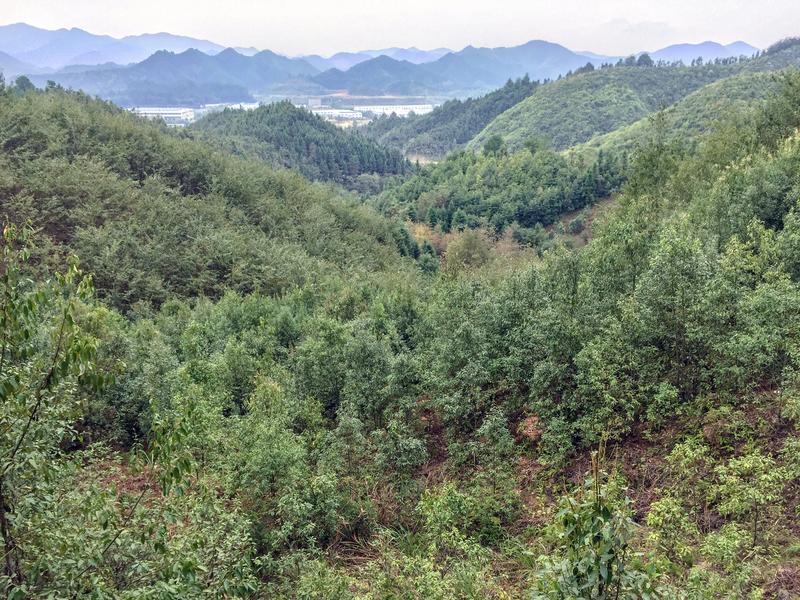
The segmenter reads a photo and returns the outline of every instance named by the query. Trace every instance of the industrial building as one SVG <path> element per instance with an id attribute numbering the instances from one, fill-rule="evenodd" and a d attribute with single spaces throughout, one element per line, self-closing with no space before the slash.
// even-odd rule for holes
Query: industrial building
<path id="1" fill-rule="evenodd" d="M 434 106 L 430 104 L 416 104 L 412 105 L 364 105 L 353 107 L 366 114 L 379 115 L 388 115 L 395 114 L 401 117 L 406 117 L 412 114 L 421 115 L 429 113 L 434 110 Z"/>
<path id="2" fill-rule="evenodd" d="M 150 107 L 137 107 L 130 110 L 135 114 L 150 119 L 163 119 L 168 125 L 175 126 L 185 126 L 195 121 L 196 117 L 194 109 L 190 108 L 151 107 Z"/>

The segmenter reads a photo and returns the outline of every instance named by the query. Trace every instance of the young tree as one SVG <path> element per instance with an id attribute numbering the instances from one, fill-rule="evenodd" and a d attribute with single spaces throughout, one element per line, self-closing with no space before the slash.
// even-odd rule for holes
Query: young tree
<path id="1" fill-rule="evenodd" d="M 85 385 L 100 385 L 103 377 L 94 372 L 95 341 L 76 326 L 76 308 L 92 294 L 91 280 L 83 275 L 75 262 L 51 284 L 38 289 L 31 286 L 23 274 L 23 265 L 31 255 L 28 243 L 31 232 L 6 223 L 3 230 L 1 262 L 0 301 L 0 421 L 0 530 L 3 542 L 3 570 L 0 586 L 8 593 L 23 586 L 27 577 L 21 564 L 22 545 L 16 525 L 22 520 L 18 510 L 22 504 L 27 513 L 46 500 L 37 493 L 39 482 L 54 476 L 60 465 L 55 459 L 60 452 L 60 445 L 76 436 L 73 425 L 80 411 L 79 387 Z"/>
<path id="2" fill-rule="evenodd" d="M 786 469 L 778 466 L 773 458 L 764 455 L 758 450 L 746 455 L 731 459 L 727 464 L 719 466 L 715 471 L 719 483 L 713 491 L 714 496 L 719 500 L 718 511 L 722 516 L 745 517 L 751 519 L 752 533 L 752 547 L 758 545 L 760 521 L 770 506 L 780 499 L 781 492 L 788 478 Z"/>
<path id="3" fill-rule="evenodd" d="M 540 559 L 543 565 L 539 573 L 538 584 L 533 596 L 534 600 L 564 600 L 582 598 L 609 600 L 620 598 L 654 599 L 661 597 L 657 584 L 658 575 L 653 567 L 643 565 L 641 556 L 630 547 L 636 527 L 629 515 L 628 500 L 619 501 L 611 486 L 602 482 L 605 475 L 600 469 L 603 451 L 601 446 L 601 451 L 593 453 L 591 474 L 575 495 L 564 497 L 554 527 L 559 546 L 555 556 Z"/>

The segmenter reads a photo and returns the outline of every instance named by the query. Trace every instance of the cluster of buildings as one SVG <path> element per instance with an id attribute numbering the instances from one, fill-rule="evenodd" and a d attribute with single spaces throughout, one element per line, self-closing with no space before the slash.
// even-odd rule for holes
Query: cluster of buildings
<path id="1" fill-rule="evenodd" d="M 364 105 L 356 107 L 363 112 L 375 116 L 396 114 L 401 117 L 407 117 L 412 114 L 423 115 L 434 111 L 434 106 L 430 104 L 402 104 L 396 105 L 390 104 L 388 105 Z"/>
<path id="2" fill-rule="evenodd" d="M 137 107 L 130 109 L 133 113 L 146 118 L 153 119 L 161 119 L 168 125 L 174 127 L 180 127 L 188 125 L 208 114 L 215 112 L 220 112 L 226 108 L 252 110 L 258 107 L 259 103 L 220 103 L 204 105 L 200 108 L 174 107 Z"/>
<path id="3" fill-rule="evenodd" d="M 379 116 L 395 114 L 401 117 L 407 117 L 412 114 L 420 115 L 430 113 L 435 109 L 433 104 L 403 104 L 365 105 L 355 104 L 351 106 L 340 108 L 323 105 L 320 98 L 309 98 L 306 104 L 295 104 L 299 107 L 305 108 L 314 114 L 341 127 L 349 127 L 367 123 L 372 119 Z"/>
<path id="4" fill-rule="evenodd" d="M 412 114 L 420 115 L 429 113 L 435 109 L 433 104 L 396 104 L 374 105 L 356 105 L 340 108 L 323 105 L 320 98 L 311 98 L 304 104 L 296 104 L 296 106 L 304 108 L 330 122 L 342 127 L 348 127 L 365 124 L 377 116 L 396 114 L 401 117 L 407 117 Z M 176 107 L 136 107 L 129 110 L 140 116 L 151 119 L 161 119 L 168 125 L 174 127 L 182 127 L 190 124 L 210 113 L 219 112 L 227 108 L 251 110 L 258 107 L 260 103 L 221 103 L 204 105 L 200 108 Z"/>

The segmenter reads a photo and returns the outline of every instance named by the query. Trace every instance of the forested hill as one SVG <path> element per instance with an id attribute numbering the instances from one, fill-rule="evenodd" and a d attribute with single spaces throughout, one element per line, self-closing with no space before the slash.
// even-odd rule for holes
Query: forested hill
<path id="1" fill-rule="evenodd" d="M 366 135 L 390 147 L 398 149 L 408 155 L 418 155 L 430 158 L 442 158 L 452 151 L 465 145 L 497 116 L 530 95 L 539 84 L 526 76 L 515 81 L 510 80 L 505 86 L 484 96 L 465 100 L 450 100 L 426 115 L 412 115 L 406 118 L 402 118 L 395 115 L 385 116 L 375 120 L 363 129 Z"/>
<path id="2" fill-rule="evenodd" d="M 596 136 L 589 141 L 570 148 L 570 154 L 579 155 L 590 161 L 600 151 L 613 154 L 634 152 L 637 148 L 647 143 L 647 139 L 660 135 L 683 144 L 689 144 L 710 130 L 721 117 L 739 113 L 744 114 L 757 103 L 765 101 L 779 85 L 780 77 L 774 73 L 744 73 L 717 81 L 696 91 L 655 115 L 650 115 L 632 124 L 606 134 Z"/>
<path id="3" fill-rule="evenodd" d="M 554 148 L 561 150 L 632 123 L 659 109 L 673 104 L 688 94 L 720 78 L 731 66 L 708 65 L 701 67 L 613 67 L 570 76 L 540 87 L 534 94 L 500 115 L 472 140 L 470 147 L 478 149 L 493 135 L 501 135 L 511 149 L 520 149 L 529 138 L 540 136 L 548 139 Z"/>
<path id="4" fill-rule="evenodd" d="M 78 93 L 0 86 L 0 201 L 4 219 L 0 263 L 0 591 L 8 598 L 274 598 L 278 600 L 387 600 L 742 599 L 783 600 L 800 594 L 800 175 L 800 72 L 787 72 L 766 101 L 717 125 L 694 144 L 670 144 L 656 136 L 633 154 L 625 185 L 582 249 L 557 245 L 539 255 L 523 252 L 493 231 L 454 228 L 437 239 L 423 223 L 415 227 L 422 250 L 403 225 L 294 174 L 226 154 Z M 492 136 L 480 156 L 460 154 L 418 180 L 432 206 L 441 199 L 433 175 L 464 184 L 452 198 L 467 219 L 484 207 L 470 204 L 472 190 L 490 190 L 501 210 L 510 197 L 516 210 L 537 209 L 589 179 L 585 170 L 534 140 L 520 153 L 509 152 Z"/>
<path id="5" fill-rule="evenodd" d="M 491 136 L 500 135 L 512 150 L 521 148 L 530 137 L 543 137 L 549 140 L 556 149 L 564 149 L 638 121 L 653 112 L 671 105 L 689 94 L 714 81 L 744 72 L 762 72 L 782 69 L 791 66 L 800 66 L 800 44 L 787 43 L 773 48 L 758 58 L 741 61 L 730 60 L 696 66 L 666 67 L 623 67 L 605 68 L 567 77 L 539 88 L 529 97 L 500 115 L 472 140 L 470 147 L 478 150 Z"/>
<path id="6" fill-rule="evenodd" d="M 289 102 L 280 102 L 263 106 L 251 111 L 229 109 L 206 117 L 191 127 L 193 131 L 200 133 L 202 138 L 215 146 L 228 152 L 296 170 L 311 179 L 337 182 L 351 188 L 366 191 L 380 189 L 381 177 L 404 174 L 411 167 L 399 151 L 386 148 L 357 132 L 343 130 L 304 109 L 297 108 Z"/>
<path id="7" fill-rule="evenodd" d="M 466 229 L 486 228 L 499 237 L 508 229 L 519 243 L 541 246 L 545 241 L 543 227 L 551 225 L 566 213 L 589 207 L 618 190 L 625 176 L 625 166 L 616 155 L 601 155 L 586 165 L 568 160 L 548 148 L 532 145 L 527 149 L 509 154 L 504 147 L 489 148 L 478 154 L 466 151 L 454 153 L 437 164 L 427 166 L 406 180 L 396 182 L 371 202 L 382 212 L 424 224 L 445 233 Z"/>
<path id="8" fill-rule="evenodd" d="M 76 253 L 93 274 L 101 295 L 113 306 L 126 311 L 138 302 L 157 305 L 171 298 L 218 297 L 226 291 L 280 293 L 307 282 L 322 280 L 329 271 L 368 271 L 399 267 L 398 242 L 407 255 L 412 252 L 406 230 L 287 171 L 276 171 L 259 162 L 238 159 L 211 150 L 207 145 L 140 119 L 112 105 L 59 89 L 21 94 L 12 89 L 0 98 L 0 192 L 5 217 L 21 224 L 29 220 L 43 235 L 43 262 L 57 261 L 67 253 Z"/>

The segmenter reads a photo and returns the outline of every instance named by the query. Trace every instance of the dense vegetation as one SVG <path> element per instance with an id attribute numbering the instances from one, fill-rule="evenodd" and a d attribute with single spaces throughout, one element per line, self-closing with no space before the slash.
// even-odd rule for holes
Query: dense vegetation
<path id="1" fill-rule="evenodd" d="M 530 97 L 504 113 L 488 125 L 473 141 L 472 146 L 477 148 L 493 135 L 501 135 L 512 149 L 518 149 L 532 136 L 546 137 L 556 149 L 564 149 L 636 121 L 661 108 L 671 105 L 686 95 L 720 78 L 722 68 L 714 65 L 700 67 L 654 67 L 650 68 L 626 67 L 607 68 L 571 76 L 541 87 Z"/>
<path id="2" fill-rule="evenodd" d="M 529 97 L 500 115 L 472 140 L 469 147 L 477 150 L 490 138 L 499 134 L 512 149 L 520 149 L 530 137 L 543 137 L 549 140 L 555 148 L 562 150 L 633 123 L 660 109 L 670 106 L 691 93 L 714 81 L 737 74 L 770 71 L 800 65 L 800 45 L 788 44 L 755 59 L 738 61 L 726 60 L 690 66 L 655 66 L 644 68 L 626 65 L 589 71 L 570 76 L 539 88 Z"/>
<path id="3" fill-rule="evenodd" d="M 4 553 L 0 583 L 11 598 L 84 597 L 169 598 L 569 598 L 787 598 L 800 592 L 798 501 L 800 497 L 800 136 L 800 73 L 786 75 L 775 96 L 744 118 L 727 120 L 689 151 L 659 138 L 636 152 L 617 204 L 582 250 L 555 247 L 540 257 L 513 262 L 480 231 L 451 232 L 438 275 L 427 243 L 421 251 L 402 226 L 295 176 L 224 155 L 80 95 L 4 88 L 0 97 L 0 200 L 5 218 L 1 276 L 0 530 Z M 542 192 L 586 175 L 547 150 L 504 156 L 502 144 L 490 143 L 484 156 L 458 155 L 444 167 L 526 177 Z"/>
<path id="4" fill-rule="evenodd" d="M 583 156 L 589 159 L 599 151 L 616 154 L 631 152 L 656 135 L 667 135 L 683 144 L 690 144 L 699 137 L 708 132 L 721 117 L 739 113 L 746 114 L 748 109 L 757 103 L 765 100 L 775 89 L 780 79 L 778 75 L 771 73 L 746 73 L 726 78 L 703 87 L 655 115 L 650 115 L 632 124 L 606 134 L 596 136 L 589 141 L 571 148 L 569 153 Z"/>
<path id="5" fill-rule="evenodd" d="M 403 174 L 411 167 L 399 152 L 387 149 L 355 132 L 342 130 L 306 110 L 294 107 L 290 102 L 277 102 L 251 111 L 227 109 L 220 113 L 210 114 L 191 128 L 202 133 L 204 138 L 215 146 L 234 154 L 260 160 L 267 163 L 292 169 L 311 179 L 337 182 L 364 191 L 379 189 L 383 176 Z"/>
<path id="6" fill-rule="evenodd" d="M 42 232 L 42 261 L 61 261 L 65 252 L 76 252 L 93 275 L 102 297 L 119 310 L 128 310 L 141 300 L 157 306 L 173 297 L 220 297 L 227 290 L 281 294 L 302 283 L 323 280 L 326 273 L 343 269 L 353 272 L 366 272 L 396 264 L 395 238 L 406 253 L 412 251 L 405 228 L 385 220 L 326 189 L 317 188 L 298 175 L 216 153 L 208 147 L 85 96 L 53 89 L 45 93 L 7 94 L 0 108 L 0 139 L 4 149 L 0 159 L 0 192 L 5 216 L 20 224 L 29 221 Z"/>
<path id="7" fill-rule="evenodd" d="M 398 149 L 408 155 L 417 155 L 433 158 L 443 158 L 450 152 L 465 145 L 497 116 L 530 95 L 539 84 L 526 77 L 514 81 L 509 80 L 505 86 L 484 96 L 465 100 L 449 100 L 427 115 L 412 115 L 406 118 L 401 118 L 396 115 L 384 116 L 371 122 L 364 130 L 365 134 L 387 146 Z"/>
<path id="8" fill-rule="evenodd" d="M 543 227 L 552 224 L 565 213 L 581 209 L 607 197 L 619 188 L 626 170 L 623 160 L 602 154 L 588 167 L 569 161 L 541 144 L 532 143 L 524 150 L 510 155 L 501 144 L 494 148 L 489 145 L 481 155 L 464 151 L 453 154 L 440 163 L 422 168 L 419 173 L 390 187 L 372 203 L 382 212 L 424 223 L 445 233 L 464 228 L 489 228 L 498 236 L 510 226 L 516 239 L 526 243 L 542 242 Z"/>

